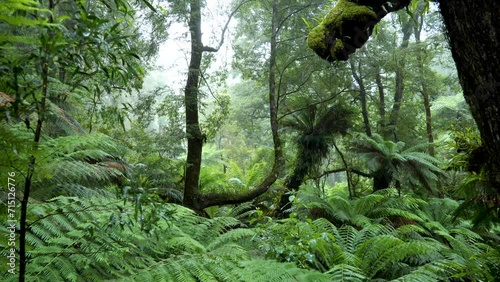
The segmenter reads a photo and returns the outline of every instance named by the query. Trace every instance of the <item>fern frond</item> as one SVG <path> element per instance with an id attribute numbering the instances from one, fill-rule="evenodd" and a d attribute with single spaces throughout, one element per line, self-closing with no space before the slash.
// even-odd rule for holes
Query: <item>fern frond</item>
<path id="1" fill-rule="evenodd" d="M 360 282 L 365 281 L 368 279 L 364 274 L 362 270 L 356 267 L 352 266 L 348 264 L 337 264 L 331 269 L 327 272 L 327 273 L 331 275 L 332 279 L 332 281 L 350 281 L 355 282 L 359 281 Z"/>
<path id="2" fill-rule="evenodd" d="M 188 236 L 184 236 L 182 237 L 175 237 L 168 240 L 168 245 L 170 245 L 172 249 L 183 252 L 198 253 L 202 253 L 206 252 L 206 248 L 199 242 L 193 238 L 192 238 Z"/>
<path id="3" fill-rule="evenodd" d="M 319 273 L 319 272 L 297 268 L 293 263 L 280 263 L 268 260 L 254 260 L 250 261 L 246 261 L 239 264 L 243 269 L 239 272 L 237 281 L 246 281 L 250 282 L 257 281 L 281 282 L 296 281 L 332 281 L 328 275 Z"/>
<path id="4" fill-rule="evenodd" d="M 237 242 L 244 238 L 253 236 L 256 234 L 254 230 L 249 229 L 237 228 L 239 229 L 234 229 L 227 232 L 219 236 L 207 246 L 207 250 L 213 250 L 220 247 L 220 246 L 228 243 L 229 242 Z"/>

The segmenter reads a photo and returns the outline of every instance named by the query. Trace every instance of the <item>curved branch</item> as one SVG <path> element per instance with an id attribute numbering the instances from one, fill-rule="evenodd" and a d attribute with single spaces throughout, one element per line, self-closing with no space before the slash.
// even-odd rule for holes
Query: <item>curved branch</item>
<path id="1" fill-rule="evenodd" d="M 338 168 L 325 171 L 321 174 L 317 176 L 309 178 L 310 179 L 318 179 L 327 175 L 334 173 L 342 172 L 346 171 L 346 168 L 344 167 L 342 168 Z M 349 170 L 350 172 L 364 177 L 371 178 L 374 176 L 370 173 L 366 173 L 358 169 L 350 168 Z"/>
<path id="2" fill-rule="evenodd" d="M 349 194 L 350 198 L 352 198 L 356 195 L 353 194 L 355 194 L 352 188 L 351 177 L 351 172 L 347 163 L 345 159 L 344 155 L 340 150 L 336 144 L 334 140 L 332 142 L 335 149 L 340 156 L 346 170 L 347 181 Z"/>
<path id="3" fill-rule="evenodd" d="M 222 45 L 223 45 L 224 41 L 225 34 L 228 28 L 230 22 L 232 18 L 236 13 L 243 5 L 252 1 L 253 0 L 242 0 L 237 6 L 231 13 L 228 18 L 223 28 L 218 46 L 216 47 L 203 46 L 201 51 L 212 52 L 218 52 Z"/>
<path id="4" fill-rule="evenodd" d="M 279 121 L 280 120 L 287 116 L 292 114 L 315 106 L 323 103 L 328 102 L 335 99 L 339 95 L 348 91 L 346 87 L 339 92 L 337 93 L 328 98 L 317 102 L 311 103 L 304 107 L 293 110 L 290 111 L 283 114 L 279 117 Z"/>
<path id="5" fill-rule="evenodd" d="M 199 207 L 196 209 L 201 210 L 213 206 L 219 205 L 238 204 L 250 201 L 263 194 L 268 191 L 270 187 L 276 180 L 278 176 L 280 169 L 279 163 L 276 160 L 272 170 L 264 180 L 264 181 L 255 188 L 240 194 L 219 193 L 211 193 L 200 195 Z"/>
<path id="6" fill-rule="evenodd" d="M 194 209 L 200 211 L 211 206 L 233 204 L 243 203 L 251 200 L 259 196 L 268 191 L 270 187 L 277 179 L 282 169 L 284 160 L 281 146 L 281 142 L 278 131 L 279 127 L 277 114 L 276 80 L 276 61 L 277 15 L 278 4 L 277 0 L 273 0 L 273 7 L 271 45 L 269 71 L 269 98 L 270 122 L 273 140 L 274 150 L 274 163 L 271 171 L 263 181 L 255 188 L 244 193 L 235 195 L 227 193 L 211 193 L 205 194 L 197 193 Z"/>

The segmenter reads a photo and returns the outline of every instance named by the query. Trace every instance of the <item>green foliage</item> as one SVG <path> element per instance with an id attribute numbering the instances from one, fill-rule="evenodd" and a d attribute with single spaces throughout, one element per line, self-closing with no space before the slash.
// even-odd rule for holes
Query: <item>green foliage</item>
<path id="1" fill-rule="evenodd" d="M 350 201 L 346 195 L 334 195 L 324 198 L 309 193 L 305 191 L 297 194 L 298 200 L 296 204 L 296 210 L 301 213 L 313 218 L 321 217 L 327 219 L 337 226 L 350 225 L 358 228 L 362 228 L 374 223 L 396 226 L 422 220 L 414 213 L 419 207 L 427 203 L 422 200 L 409 195 L 399 196 L 396 190 L 392 189 L 379 191 Z"/>
<path id="2" fill-rule="evenodd" d="M 94 134 L 53 138 L 46 138 L 45 142 L 35 147 L 32 141 L 32 133 L 27 130 L 20 124 L 10 127 L 2 123 L 0 127 L 0 141 L 4 153 L 0 158 L 2 172 L 14 171 L 19 175 L 27 174 L 29 159 L 33 154 L 37 159 L 38 167 L 32 180 L 32 197 L 39 200 L 47 199 L 60 195 L 87 197 L 99 194 L 110 194 L 108 190 L 104 189 L 105 185 L 117 184 L 125 178 L 127 166 L 120 158 L 124 153 L 125 149 L 119 146 L 107 136 L 100 134 Z M 19 179 L 19 188 L 24 184 L 23 179 Z"/>
<path id="3" fill-rule="evenodd" d="M 346 133 L 350 126 L 352 115 L 352 110 L 339 102 L 332 106 L 328 106 L 322 103 L 318 104 L 310 101 L 304 97 L 298 97 L 290 99 L 290 114 L 283 116 L 282 121 L 283 126 L 288 129 L 294 129 L 298 136 L 296 141 L 297 149 L 295 163 L 293 171 L 286 181 L 287 188 L 295 190 L 302 184 L 306 175 L 315 172 L 322 161 L 328 154 L 330 150 L 334 135 Z"/>
<path id="4" fill-rule="evenodd" d="M 46 7 L 31 1 L 22 1 L 17 4 L 7 1 L 5 8 L 2 3 L 2 14 L 22 20 L 6 21 L 3 25 L 1 38 L 11 38 L 0 45 L 3 55 L 0 59 L 1 72 L 0 89 L 8 95 L 15 98 L 13 105 L 9 108 L 7 118 L 13 117 L 30 121 L 34 125 L 36 116 L 49 124 L 47 135 L 62 135 L 76 133 L 81 133 L 82 129 L 72 116 L 80 116 L 85 109 L 70 107 L 74 103 L 82 103 L 87 105 L 87 124 L 91 131 L 96 117 L 103 113 L 109 112 L 119 124 L 124 122 L 123 113 L 108 111 L 102 100 L 104 94 L 109 94 L 118 90 L 129 91 L 141 86 L 137 81 L 143 73 L 137 47 L 139 42 L 137 32 L 133 31 L 133 23 L 134 13 L 126 1 L 103 1 L 96 3 L 95 7 L 90 7 L 83 2 L 79 3 L 62 2 L 52 7 Z M 34 38 L 30 41 L 22 40 L 25 37 Z"/>
<path id="5" fill-rule="evenodd" d="M 435 191 L 434 184 L 438 177 L 438 175 L 442 175 L 442 169 L 438 167 L 439 161 L 435 158 L 423 152 L 427 144 L 419 144 L 409 148 L 404 149 L 405 145 L 402 141 L 396 143 L 391 141 L 385 140 L 379 135 L 375 134 L 370 137 L 360 133 L 353 142 L 353 149 L 360 154 L 361 158 L 365 161 L 367 166 L 372 172 L 377 173 L 382 171 L 387 174 L 387 179 L 395 179 L 401 182 L 409 184 L 412 188 L 420 185 L 431 193 Z"/>
<path id="6" fill-rule="evenodd" d="M 451 281 L 456 278 L 464 279 L 491 281 L 498 265 L 499 261 L 495 250 L 488 246 L 480 235 L 470 229 L 470 225 L 453 221 L 452 211 L 458 206 L 457 202 L 450 199 L 432 199 L 428 202 L 420 199 L 406 196 L 402 198 L 389 191 L 382 191 L 353 201 L 337 196 L 329 197 L 323 200 L 299 193 L 299 202 L 306 206 L 309 210 L 297 209 L 297 215 L 301 217 L 306 216 L 308 211 L 314 216 L 319 218 L 314 220 L 293 218 L 263 224 L 256 240 L 267 257 L 274 258 L 280 261 L 295 261 L 300 267 L 317 269 L 330 275 L 336 279 L 346 279 L 346 281 L 386 280 L 397 281 Z M 481 267 L 491 260 L 491 265 L 487 270 Z"/>
<path id="7" fill-rule="evenodd" d="M 138 203 L 165 200 L 176 203 L 182 203 L 182 193 L 181 189 L 183 160 L 182 159 L 185 149 L 179 141 L 185 138 L 183 114 L 179 110 L 183 103 L 180 96 L 174 95 L 172 90 L 164 85 L 148 91 L 137 92 L 140 101 L 131 106 L 132 120 L 129 128 L 126 132 L 111 128 L 110 133 L 123 144 L 130 149 L 126 157 L 129 162 L 133 164 L 129 176 L 129 181 L 120 192 L 124 198 Z"/>
<path id="8" fill-rule="evenodd" d="M 462 93 L 459 92 L 452 96 L 442 96 L 436 99 L 433 104 L 432 109 L 434 111 L 434 115 L 438 120 L 443 119 L 449 120 L 450 119 L 456 119 L 459 125 L 464 124 L 468 124 L 465 122 L 473 120 L 472 119 L 471 115 Z"/>
<path id="9" fill-rule="evenodd" d="M 204 121 L 201 124 L 202 129 L 207 139 L 211 139 L 215 137 L 218 131 L 219 132 L 223 125 L 227 121 L 229 114 L 230 100 L 230 96 L 226 94 L 220 94 L 216 95 L 213 95 L 215 102 L 215 106 L 208 115 L 203 111 L 200 113 L 206 116 Z"/>
<path id="10" fill-rule="evenodd" d="M 473 128 L 468 128 L 462 129 L 456 128 L 451 134 L 453 144 L 451 145 L 452 155 L 447 168 L 449 169 L 473 172 L 479 172 L 484 164 L 484 153 L 481 147 L 481 140 L 478 132 Z"/>
<path id="11" fill-rule="evenodd" d="M 480 235 L 468 229 L 466 225 L 453 223 L 450 212 L 459 204 L 449 199 L 433 199 L 428 202 L 411 198 L 403 201 L 392 200 L 397 195 L 378 194 L 366 199 L 361 198 L 350 204 L 353 210 L 366 213 L 364 227 L 347 222 L 334 224 L 322 217 L 314 220 L 293 218 L 259 224 L 257 228 L 250 229 L 242 226 L 240 220 L 230 217 L 201 218 L 188 209 L 171 204 L 147 206 L 143 208 L 161 215 L 152 228 L 144 232 L 135 217 L 133 206 L 118 200 L 98 198 L 86 199 L 58 197 L 46 202 L 32 202 L 28 216 L 29 232 L 27 237 L 29 261 L 27 277 L 33 281 L 61 280 L 80 281 L 256 281 L 340 281 L 390 280 L 395 281 L 430 281 L 455 279 L 493 281 L 500 264 L 498 250 L 488 246 Z M 405 214 L 393 210 L 413 210 L 413 217 L 403 225 L 389 226 L 383 224 L 395 215 L 404 218 Z M 15 277 L 2 270 L 2 281 L 13 281 Z M 9 232 L 2 226 L 1 233 Z"/>
<path id="12" fill-rule="evenodd" d="M 255 277 L 265 277 L 266 281 L 301 281 L 302 277 L 326 278 L 319 273 L 297 269 L 291 264 L 282 264 L 251 258 L 247 249 L 241 244 L 243 239 L 253 237 L 256 233 L 252 229 L 238 228 L 239 221 L 229 217 L 209 219 L 198 217 L 185 208 L 169 204 L 147 208 L 154 209 L 162 213 L 162 217 L 148 233 L 142 232 L 134 217 L 133 207 L 118 200 L 98 198 L 88 199 L 58 197 L 44 203 L 36 202 L 31 205 L 28 216 L 29 232 L 28 237 L 28 255 L 30 259 L 27 276 L 32 281 L 112 281 L 240 281 L 251 281 Z M 13 281 L 16 277 L 2 270 L 2 281 Z M 1 232 L 6 233 L 6 228 L 2 227 Z"/>
<path id="13" fill-rule="evenodd" d="M 451 147 L 452 151 L 451 158 L 448 163 L 447 169 L 451 171 L 456 171 L 462 174 L 463 181 L 453 188 L 453 196 L 464 201 L 455 213 L 456 216 L 460 216 L 472 219 L 473 224 L 477 227 L 482 226 L 490 227 L 495 224 L 499 224 L 499 219 L 500 209 L 498 203 L 500 196 L 495 188 L 489 182 L 489 175 L 486 169 L 488 156 L 485 150 L 482 146 L 480 137 L 476 130 L 469 128 L 463 131 L 455 130 L 452 134 L 455 143 Z"/>
<path id="14" fill-rule="evenodd" d="M 47 19 L 41 18 L 31 18 L 23 17 L 21 13 L 34 12 L 38 12 L 45 13 L 49 11 L 40 7 L 38 1 L 26 0 L 2 0 L 0 10 L 0 22 L 15 26 L 22 27 L 47 26 L 51 25 Z M 27 36 L 15 35 L 10 35 L 6 33 L 2 32 L 0 35 L 0 42 L 2 45 L 6 43 L 13 43 L 17 42 L 24 43 L 34 43 L 35 41 Z"/>
<path id="15" fill-rule="evenodd" d="M 258 185 L 269 169 L 269 163 L 261 156 L 265 153 L 258 150 L 251 150 L 248 148 L 238 148 L 250 155 L 239 156 L 229 155 L 226 150 L 218 150 L 213 144 L 209 144 L 204 147 L 203 156 L 203 163 L 200 175 L 200 189 L 207 192 L 218 192 L 225 191 L 231 193 L 236 193 L 248 190 Z M 236 163 L 236 159 L 227 161 L 225 158 L 244 158 L 246 159 L 243 167 Z"/>
<path id="16" fill-rule="evenodd" d="M 488 178 L 488 174 L 483 170 L 479 173 L 472 172 L 465 180 L 464 183 L 459 186 L 455 192 L 455 196 L 464 200 L 456 212 L 456 216 L 464 216 L 467 218 L 471 218 L 475 226 L 482 226 L 491 227 L 492 225 L 500 223 L 499 217 L 500 213 L 500 207 L 498 204 L 500 196 L 495 188 L 491 186 Z"/>

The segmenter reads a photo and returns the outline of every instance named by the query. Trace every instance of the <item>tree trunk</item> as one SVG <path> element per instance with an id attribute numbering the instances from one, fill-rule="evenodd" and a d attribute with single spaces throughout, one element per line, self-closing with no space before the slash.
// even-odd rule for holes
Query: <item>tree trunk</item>
<path id="1" fill-rule="evenodd" d="M 38 117 L 33 141 L 34 143 L 32 150 L 33 150 L 33 155 L 31 155 L 25 180 L 24 190 L 21 200 L 19 230 L 19 277 L 18 282 L 24 282 L 26 279 L 26 268 L 28 264 L 28 259 L 26 251 L 26 238 L 28 231 L 27 215 L 30 195 L 32 186 L 32 180 L 35 172 L 36 160 L 36 156 L 38 151 L 38 147 L 42 136 L 42 128 L 45 120 L 47 107 L 47 99 L 49 92 L 48 88 L 50 80 L 49 81 L 50 62 L 51 58 L 47 55 L 51 52 L 49 50 L 49 45 L 53 43 L 54 36 L 51 36 L 49 40 L 43 47 L 47 49 L 43 50 L 45 56 L 40 65 L 41 69 L 40 75 L 42 80 L 41 91 L 42 96 L 40 100 L 37 104 L 36 111 Z M 49 0 L 48 7 L 49 11 L 53 11 L 55 7 L 55 3 L 53 0 Z M 53 17 L 49 15 L 49 22 L 53 24 Z M 27 125 L 27 126 L 28 131 L 33 129 Z"/>
<path id="2" fill-rule="evenodd" d="M 428 148 L 429 155 L 435 157 L 434 141 L 432 123 L 432 118 L 430 96 L 431 92 L 428 86 L 426 78 L 426 74 L 424 62 L 425 58 L 422 56 L 426 51 L 424 46 L 420 46 L 417 53 L 417 59 L 418 63 L 421 87 L 420 93 L 421 93 L 423 100 L 425 113 L 426 123 L 426 132 L 429 145 Z M 422 12 L 425 6 L 425 1 L 420 1 L 419 8 L 416 13 L 419 20 L 418 25 L 414 25 L 414 34 L 416 42 L 419 43 L 421 42 L 420 37 L 421 33 L 424 23 L 424 16 Z"/>
<path id="3" fill-rule="evenodd" d="M 309 169 L 308 165 L 299 163 L 294 169 L 292 174 L 285 180 L 285 185 L 288 190 L 281 196 L 280 201 L 276 210 L 276 217 L 281 219 L 286 217 L 290 214 L 289 210 L 291 207 L 292 203 L 290 200 L 290 196 L 292 196 L 292 193 L 298 191 L 300 186 L 304 181 Z M 300 163 L 303 159 L 299 156 L 298 160 Z"/>
<path id="4" fill-rule="evenodd" d="M 235 195 L 230 195 L 222 193 L 211 193 L 203 195 L 202 200 L 199 207 L 204 208 L 216 205 L 232 204 L 236 204 L 250 201 L 266 192 L 269 188 L 278 178 L 283 166 L 283 162 L 281 143 L 279 135 L 278 112 L 277 104 L 278 96 L 276 92 L 276 64 L 277 46 L 278 24 L 278 5 L 277 0 L 274 0 L 273 5 L 273 15 L 272 20 L 270 48 L 269 81 L 269 96 L 270 122 L 274 147 L 274 163 L 272 169 L 263 181 L 256 187 L 244 193 L 240 193 Z"/>
<path id="5" fill-rule="evenodd" d="M 404 54 L 401 58 L 397 59 L 395 78 L 395 92 L 393 106 L 389 118 L 389 120 L 383 131 L 384 138 L 392 139 L 396 142 L 398 141 L 397 130 L 397 125 L 405 86 L 404 82 L 405 62 Z M 386 168 L 382 167 L 373 174 L 373 192 L 388 188 L 393 179 L 392 175 L 388 172 Z M 408 18 L 407 22 L 404 23 L 402 31 L 403 35 L 402 41 L 399 52 L 408 48 L 410 38 L 412 34 L 412 28 L 414 24 L 412 19 Z M 379 93 L 381 100 L 384 99 L 383 92 L 383 88 L 380 79 L 380 74 L 377 74 L 376 78 L 379 89 Z M 383 110 L 385 116 L 385 107 Z M 378 110 L 382 113 L 382 109 Z"/>
<path id="6" fill-rule="evenodd" d="M 383 167 L 381 167 L 381 168 L 374 172 L 373 175 L 373 192 L 375 192 L 389 187 L 393 179 L 391 174 Z"/>
<path id="7" fill-rule="evenodd" d="M 386 114 L 385 105 L 385 99 L 384 86 L 382 82 L 380 71 L 380 69 L 377 71 L 375 79 L 378 90 L 379 96 L 379 113 L 380 117 L 379 126 L 379 131 L 381 132 L 385 132 L 386 128 L 386 121 L 385 112 Z"/>
<path id="8" fill-rule="evenodd" d="M 440 0 L 440 7 L 449 39 L 452 55 L 456 64 L 458 74 L 463 90 L 466 101 L 469 105 L 480 132 L 483 145 L 490 158 L 485 161 L 489 175 L 491 185 L 500 193 L 500 98 L 499 94 L 500 86 L 500 34 L 500 23 L 497 18 L 500 13 L 500 1 L 484 0 Z"/>
<path id="9" fill-rule="evenodd" d="M 422 86 L 421 95 L 422 95 L 424 104 L 426 121 L 426 131 L 428 139 L 429 145 L 428 149 L 429 155 L 433 156 L 434 158 L 435 154 L 434 145 L 434 141 L 432 125 L 432 121 L 431 106 L 430 99 L 429 90 L 425 82 Z"/>
<path id="10" fill-rule="evenodd" d="M 191 55 L 185 91 L 186 123 L 186 131 L 188 147 L 185 174 L 185 183 L 183 204 L 188 207 L 198 210 L 199 184 L 199 180 L 201 165 L 203 138 L 200 128 L 199 122 L 198 109 L 199 80 L 203 48 L 201 29 L 201 11 L 200 0 L 190 0 L 190 13 L 189 26 L 191 37 Z"/>
<path id="11" fill-rule="evenodd" d="M 399 117 L 399 113 L 403 97 L 404 89 L 405 85 L 404 84 L 405 60 L 404 56 L 403 56 L 397 60 L 396 72 L 395 83 L 395 91 L 393 107 L 390 116 L 388 124 L 388 136 L 394 140 L 394 141 L 398 141 L 397 132 L 396 128 Z M 413 20 L 410 17 L 403 27 L 403 37 L 401 45 L 399 49 L 401 51 L 407 48 L 409 44 L 409 39 L 412 33 Z"/>
<path id="12" fill-rule="evenodd" d="M 366 97 L 367 95 L 366 90 L 363 79 L 361 76 L 361 73 L 357 74 L 356 69 L 351 59 L 350 62 L 350 66 L 353 78 L 354 78 L 357 83 L 359 87 L 360 98 L 361 104 L 363 121 L 366 135 L 370 137 L 372 136 L 367 107 L 367 102 Z M 359 62 L 357 70 L 361 72 L 361 65 Z"/>

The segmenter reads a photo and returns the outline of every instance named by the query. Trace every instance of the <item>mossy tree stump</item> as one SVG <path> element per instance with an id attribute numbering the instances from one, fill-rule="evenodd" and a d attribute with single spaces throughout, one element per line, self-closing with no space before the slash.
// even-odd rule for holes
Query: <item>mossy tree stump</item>
<path id="1" fill-rule="evenodd" d="M 363 46 L 372 34 L 373 28 L 383 17 L 389 13 L 403 8 L 409 5 L 412 0 L 394 0 L 390 1 L 372 0 L 340 0 L 319 25 L 310 31 L 307 41 L 309 47 L 315 51 L 320 57 L 331 62 L 336 61 L 344 61 L 348 59 L 350 55 Z"/>

